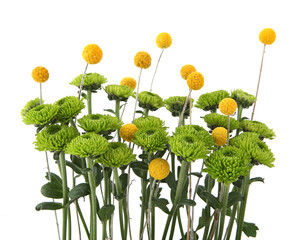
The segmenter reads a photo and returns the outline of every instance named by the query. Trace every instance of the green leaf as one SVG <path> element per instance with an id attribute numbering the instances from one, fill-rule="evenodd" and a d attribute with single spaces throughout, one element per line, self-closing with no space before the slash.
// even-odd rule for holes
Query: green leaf
<path id="1" fill-rule="evenodd" d="M 86 183 L 82 183 L 77 185 L 68 193 L 70 194 L 68 194 L 71 199 L 77 199 L 81 197 L 83 197 L 89 194 L 90 192 L 90 188 L 88 184 Z"/>
<path id="2" fill-rule="evenodd" d="M 247 237 L 256 237 L 257 231 L 258 230 L 260 229 L 253 223 L 244 222 L 243 225 L 243 231 Z"/>
<path id="3" fill-rule="evenodd" d="M 206 215 L 206 211 L 204 207 L 202 210 L 202 213 L 199 219 L 199 221 L 196 231 L 204 227 L 206 223 L 207 219 Z"/>
<path id="4" fill-rule="evenodd" d="M 81 91 L 81 96 L 85 99 L 87 99 L 87 97 L 86 93 L 82 92 Z"/>
<path id="5" fill-rule="evenodd" d="M 166 152 L 168 147 L 167 145 L 167 148 L 163 149 L 165 150 L 158 150 L 154 155 L 154 159 L 157 158 L 162 158 Z"/>
<path id="6" fill-rule="evenodd" d="M 66 166 L 70 167 L 72 170 L 78 174 L 83 174 L 84 173 L 83 169 L 78 166 L 75 164 L 69 161 L 66 161 Z"/>
<path id="7" fill-rule="evenodd" d="M 141 159 L 147 159 L 148 158 L 148 154 L 140 154 L 138 157 Z"/>
<path id="8" fill-rule="evenodd" d="M 156 207 L 160 208 L 161 210 L 167 214 L 171 213 L 170 212 L 167 206 L 165 206 L 169 203 L 167 199 L 163 198 L 153 198 L 152 201 Z"/>
<path id="9" fill-rule="evenodd" d="M 121 183 L 122 189 L 122 191 L 125 191 L 126 187 L 127 189 L 128 181 L 128 174 L 126 173 L 124 173 L 120 175 L 119 179 Z"/>
<path id="10" fill-rule="evenodd" d="M 74 155 L 70 155 L 70 160 L 76 165 L 81 168 L 83 168 L 82 161 L 85 161 L 83 159 L 79 157 Z"/>
<path id="11" fill-rule="evenodd" d="M 96 188 L 98 185 L 99 187 L 99 185 L 103 178 L 102 168 L 97 162 L 95 165 L 94 163 L 93 169 L 93 173 L 95 181 Z"/>
<path id="12" fill-rule="evenodd" d="M 254 177 L 256 178 L 251 178 L 250 180 L 250 184 L 254 182 L 260 182 L 264 183 L 264 178 L 260 177 Z"/>
<path id="13" fill-rule="evenodd" d="M 98 211 L 99 219 L 103 222 L 104 222 L 110 219 L 115 209 L 115 206 L 111 204 L 110 205 L 106 205 L 102 206 L 100 210 Z"/>
<path id="14" fill-rule="evenodd" d="M 228 208 L 232 206 L 236 203 L 243 200 L 243 195 L 241 193 L 237 192 L 230 192 L 228 198 L 228 202 L 227 206 Z"/>
<path id="15" fill-rule="evenodd" d="M 64 206 L 60 203 L 54 202 L 41 202 L 43 203 L 39 203 L 35 208 L 37 211 L 44 210 L 57 210 L 62 208 Z"/>
<path id="16" fill-rule="evenodd" d="M 55 151 L 53 154 L 53 159 L 55 160 L 59 160 L 60 151 Z"/>
<path id="17" fill-rule="evenodd" d="M 59 176 L 54 173 L 50 172 L 50 175 L 47 171 L 45 178 L 49 181 L 53 183 L 59 184 L 62 185 L 62 180 Z"/>
<path id="18" fill-rule="evenodd" d="M 56 183 L 50 182 L 47 183 L 41 187 L 41 194 L 46 197 L 51 198 L 58 199 L 63 197 L 62 185 Z"/>
<path id="19" fill-rule="evenodd" d="M 181 206 L 185 205 L 190 206 L 195 206 L 196 204 L 197 203 L 193 200 L 189 199 L 183 199 L 185 200 L 181 200 L 176 203 Z"/>
<path id="20" fill-rule="evenodd" d="M 135 174 L 139 177 L 145 180 L 147 180 L 147 176 L 148 166 L 146 163 L 138 161 L 137 161 L 130 163 L 130 166 Z"/>
<path id="21" fill-rule="evenodd" d="M 111 113 L 115 115 L 116 115 L 115 111 L 111 109 L 105 109 L 103 110 Z"/>
<path id="22" fill-rule="evenodd" d="M 204 200 L 204 199 L 208 201 L 209 205 L 214 209 L 221 209 L 222 205 L 218 199 L 210 193 L 205 191 L 203 192 L 201 192 L 199 196 Z"/>
<path id="23" fill-rule="evenodd" d="M 144 115 L 144 112 L 140 110 L 137 110 L 136 113 L 140 113 L 140 114 Z"/>
<path id="24" fill-rule="evenodd" d="M 205 187 L 206 189 L 210 180 L 210 190 L 212 190 L 215 184 L 215 180 L 212 178 L 211 177 L 209 174 L 207 174 L 204 181 Z"/>
<path id="25" fill-rule="evenodd" d="M 192 175 L 197 177 L 200 178 L 204 176 L 200 173 L 198 172 L 192 172 L 189 174 L 187 175 Z"/>
<path id="26" fill-rule="evenodd" d="M 126 103 L 125 103 L 121 105 L 120 108 L 120 109 L 124 106 L 128 104 Z"/>
<path id="27" fill-rule="evenodd" d="M 169 174 L 165 179 L 165 181 L 171 190 L 176 191 L 176 183 L 174 179 L 173 173 L 171 172 L 169 172 Z"/>

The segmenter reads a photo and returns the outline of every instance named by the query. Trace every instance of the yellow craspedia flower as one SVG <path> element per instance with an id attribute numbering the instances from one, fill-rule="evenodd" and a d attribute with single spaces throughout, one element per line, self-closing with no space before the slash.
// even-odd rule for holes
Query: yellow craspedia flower
<path id="1" fill-rule="evenodd" d="M 226 144 L 227 142 L 227 129 L 226 129 L 223 127 L 216 127 L 212 132 L 212 136 L 214 140 L 216 145 L 218 146 L 222 146 Z"/>
<path id="2" fill-rule="evenodd" d="M 276 34 L 274 30 L 270 28 L 266 28 L 262 30 L 259 35 L 259 40 L 263 43 L 269 45 L 270 45 L 274 42 L 276 38 Z"/>
<path id="3" fill-rule="evenodd" d="M 157 180 L 161 180 L 165 178 L 169 175 L 170 169 L 170 167 L 168 163 L 165 159 L 159 158 L 155 158 L 157 159 L 152 160 L 149 165 L 149 172 L 151 176 Z"/>
<path id="4" fill-rule="evenodd" d="M 170 35 L 171 34 L 165 33 L 167 32 L 163 32 L 159 34 L 158 35 L 156 39 L 156 43 L 159 48 L 166 48 L 170 47 L 172 43 L 172 39 Z"/>
<path id="5" fill-rule="evenodd" d="M 187 83 L 190 89 L 194 90 L 198 90 L 202 88 L 204 85 L 204 79 L 203 75 L 199 72 L 192 72 L 192 73 L 188 75 L 187 79 Z"/>
<path id="6" fill-rule="evenodd" d="M 89 64 L 96 64 L 100 62 L 102 58 L 103 54 L 103 53 L 101 49 L 98 45 L 94 44 L 88 44 L 84 49 L 82 55 L 85 61 Z"/>
<path id="7" fill-rule="evenodd" d="M 135 89 L 137 84 L 136 80 L 134 78 L 130 77 L 126 77 L 122 79 L 120 83 L 120 85 L 124 85 L 128 86 L 133 89 Z"/>
<path id="8" fill-rule="evenodd" d="M 229 116 L 230 115 L 231 115 L 235 112 L 237 108 L 237 104 L 235 100 L 231 98 L 226 98 L 222 100 L 221 101 L 219 104 L 219 108 L 222 113 Z"/>
<path id="9" fill-rule="evenodd" d="M 139 129 L 135 126 L 137 125 L 131 124 L 127 124 L 123 125 L 120 129 L 120 133 L 121 139 L 122 137 L 125 141 L 130 142 L 131 142 L 134 137 L 134 135 L 137 131 Z"/>
<path id="10" fill-rule="evenodd" d="M 134 58 L 134 62 L 136 66 L 142 68 L 147 69 L 151 64 L 151 60 L 152 60 L 150 55 L 146 52 L 145 51 L 141 51 L 137 53 Z"/>
<path id="11" fill-rule="evenodd" d="M 196 70 L 194 66 L 189 64 L 188 64 L 186 65 L 185 65 L 181 68 L 180 73 L 183 79 L 187 80 L 188 75 L 192 73 L 192 72 L 196 72 Z"/>
<path id="12" fill-rule="evenodd" d="M 47 81 L 49 77 L 49 73 L 47 69 L 43 67 L 40 66 L 33 69 L 31 76 L 32 74 L 33 79 L 37 82 L 42 83 Z"/>

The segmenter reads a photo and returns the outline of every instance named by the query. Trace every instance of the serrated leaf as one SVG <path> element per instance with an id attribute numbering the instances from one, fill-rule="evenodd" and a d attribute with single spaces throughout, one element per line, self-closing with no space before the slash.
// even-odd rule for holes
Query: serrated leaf
<path id="1" fill-rule="evenodd" d="M 104 222 L 110 219 L 115 209 L 115 206 L 111 204 L 109 205 L 105 205 L 101 207 L 101 208 L 98 212 L 99 219 L 103 222 Z"/>
<path id="2" fill-rule="evenodd" d="M 222 205 L 218 199 L 210 193 L 209 193 L 205 191 L 203 193 L 202 191 L 199 195 L 203 200 L 208 201 L 209 205 L 214 209 L 219 209 L 223 206 Z"/>
<path id="3" fill-rule="evenodd" d="M 43 203 L 39 203 L 35 208 L 37 211 L 44 210 L 57 210 L 62 208 L 64 206 L 60 203 L 54 202 L 41 202 Z"/>
<path id="4" fill-rule="evenodd" d="M 51 182 L 49 182 L 47 183 L 41 187 L 41 194 L 46 197 L 51 198 L 58 199 L 63 198 L 63 195 L 62 186 L 59 184 Z"/>
<path id="5" fill-rule="evenodd" d="M 165 206 L 169 203 L 167 199 L 163 198 L 153 198 L 152 201 L 156 207 L 160 208 L 161 210 L 167 214 L 171 213 L 170 212 L 167 206 Z"/>
<path id="6" fill-rule="evenodd" d="M 81 197 L 87 196 L 90 192 L 90 188 L 88 184 L 86 183 L 82 183 L 77 185 L 68 193 L 68 196 L 72 199 L 77 199 Z"/>
<path id="7" fill-rule="evenodd" d="M 199 222 L 196 230 L 198 230 L 204 227 L 206 223 L 207 219 L 206 215 L 206 211 L 204 207 L 202 210 L 202 213 L 200 217 L 199 218 Z"/>
<path id="8" fill-rule="evenodd" d="M 243 225 L 243 231 L 247 237 L 256 237 L 257 233 L 258 232 L 256 231 L 260 229 L 253 223 L 244 222 Z"/>

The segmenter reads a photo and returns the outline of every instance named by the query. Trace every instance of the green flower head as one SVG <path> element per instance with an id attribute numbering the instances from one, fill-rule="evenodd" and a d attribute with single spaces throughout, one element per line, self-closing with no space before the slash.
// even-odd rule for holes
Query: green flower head
<path id="1" fill-rule="evenodd" d="M 227 91 L 223 90 L 219 90 L 213 92 L 202 94 L 197 101 L 195 107 L 202 109 L 205 111 L 217 112 L 216 111 L 219 105 L 220 101 L 231 96 L 229 94 Z"/>
<path id="2" fill-rule="evenodd" d="M 231 91 L 231 98 L 232 98 L 236 101 L 238 105 L 240 105 L 244 108 L 248 108 L 253 105 L 256 100 L 256 97 L 253 95 L 247 93 L 240 89 L 235 90 Z"/>
<path id="3" fill-rule="evenodd" d="M 144 128 L 140 128 L 134 135 L 134 137 L 133 142 L 137 145 L 143 147 L 145 151 L 154 152 L 158 150 L 163 150 L 168 142 L 168 138 L 167 136 L 168 134 L 164 128 L 152 127 L 146 127 Z"/>
<path id="4" fill-rule="evenodd" d="M 223 115 L 216 113 L 211 113 L 209 114 L 208 114 L 203 117 L 202 117 L 207 124 L 208 127 L 212 130 L 216 128 L 217 127 L 223 127 L 227 129 L 228 125 L 228 116 Z M 238 128 L 239 128 L 239 122 L 235 119 L 231 117 L 230 118 L 230 132 Z"/>
<path id="5" fill-rule="evenodd" d="M 107 85 L 104 89 L 105 91 L 108 95 L 108 99 L 111 100 L 117 100 L 126 102 L 129 97 L 133 95 L 133 89 L 128 86 L 124 85 L 118 85 L 112 84 L 114 85 Z"/>
<path id="6" fill-rule="evenodd" d="M 141 107 L 145 109 L 147 109 L 151 111 L 155 111 L 160 108 L 164 106 L 164 103 L 162 98 L 158 95 L 157 94 L 146 91 L 143 91 L 138 94 L 139 107 Z"/>
<path id="7" fill-rule="evenodd" d="M 83 118 L 78 119 L 79 126 L 87 132 L 93 132 L 105 135 L 109 135 L 112 132 L 120 128 L 123 124 L 123 122 L 119 122 L 117 118 L 110 115 L 93 114 L 89 114 L 82 117 Z"/>
<path id="8" fill-rule="evenodd" d="M 26 104 L 21 111 L 21 115 L 23 119 L 29 110 L 30 110 L 41 104 L 40 101 L 40 99 L 38 98 L 33 99 L 35 100 L 31 100 L 28 102 Z"/>
<path id="9" fill-rule="evenodd" d="M 58 111 L 58 107 L 56 105 L 48 104 L 41 104 L 43 105 L 38 105 L 27 112 L 26 113 L 23 117 L 23 122 L 28 125 L 30 124 L 39 125 L 45 125 L 51 123 Z"/>
<path id="10" fill-rule="evenodd" d="M 37 133 L 36 137 L 36 141 L 34 142 L 37 150 L 42 151 L 64 151 L 66 147 L 66 146 L 71 140 L 79 135 L 79 134 L 75 128 L 64 125 L 52 124 L 54 125 L 50 125 L 45 128 L 39 133 Z"/>
<path id="11" fill-rule="evenodd" d="M 273 130 L 268 128 L 266 124 L 257 121 L 245 120 L 244 120 L 240 122 L 240 128 L 243 129 L 244 132 L 252 132 L 256 133 L 260 135 L 260 139 L 265 139 L 263 138 L 272 139 L 276 136 Z"/>
<path id="12" fill-rule="evenodd" d="M 218 182 L 224 182 L 226 186 L 235 181 L 237 181 L 240 176 L 244 176 L 248 174 L 248 173 L 251 168 L 250 159 L 246 153 L 240 149 L 233 146 L 227 146 L 213 152 L 206 160 L 205 163 L 206 169 L 202 170 L 208 173 L 213 179 L 217 179 Z"/>
<path id="13" fill-rule="evenodd" d="M 136 161 L 135 157 L 136 155 L 132 153 L 132 149 L 128 148 L 126 144 L 118 142 L 113 142 L 111 143 L 110 143 L 106 152 L 99 157 L 96 161 L 103 164 L 108 167 L 119 167 L 123 165 L 127 165 L 131 162 Z"/>
<path id="14" fill-rule="evenodd" d="M 271 151 L 265 143 L 259 139 L 259 135 L 256 133 L 249 132 L 245 132 L 234 138 L 230 139 L 230 145 L 237 147 L 244 151 L 249 155 L 251 159 L 251 163 L 254 165 L 262 164 L 268 167 L 274 167 L 273 163 L 275 160 L 273 153 Z"/>
<path id="15" fill-rule="evenodd" d="M 189 161 L 194 161 L 198 159 L 202 159 L 206 158 L 206 157 L 209 152 L 207 149 L 207 147 L 204 142 L 200 140 L 197 134 L 187 133 L 181 133 L 177 134 L 174 134 L 169 140 L 170 147 L 172 152 L 176 154 L 177 156 L 182 157 L 186 160 Z"/>
<path id="16" fill-rule="evenodd" d="M 136 128 L 145 128 L 149 127 L 162 128 L 166 129 L 168 128 L 164 126 L 165 122 L 159 118 L 154 116 L 145 116 L 147 117 L 142 117 L 135 119 L 133 123 L 138 127 Z"/>
<path id="17" fill-rule="evenodd" d="M 187 97 L 179 96 L 173 96 L 163 101 L 165 105 L 167 110 L 171 112 L 173 117 L 179 116 L 182 112 Z M 184 116 L 185 118 L 189 116 L 190 111 L 190 101 L 188 101 L 188 102 L 185 109 Z M 195 99 L 191 99 L 193 106 L 194 100 Z"/>
<path id="18" fill-rule="evenodd" d="M 91 132 L 79 136 L 75 138 L 69 143 L 65 152 L 68 154 L 76 155 L 82 157 L 95 157 L 104 153 L 105 153 L 108 147 L 108 141 L 103 137 L 93 132 Z"/>
<path id="19" fill-rule="evenodd" d="M 95 91 L 99 89 L 101 89 L 101 85 L 107 82 L 107 80 L 104 76 L 97 73 L 87 73 L 84 79 L 84 81 L 82 89 L 85 90 Z M 76 86 L 76 87 L 80 87 L 83 76 L 83 74 L 80 74 L 80 75 L 73 79 L 71 83 L 69 84 Z"/>
<path id="20" fill-rule="evenodd" d="M 78 115 L 85 106 L 84 102 L 83 104 L 83 99 L 79 100 L 77 97 L 73 96 L 67 96 L 55 102 L 55 106 L 56 104 L 59 108 L 58 112 L 56 117 L 58 122 L 66 122 Z"/>

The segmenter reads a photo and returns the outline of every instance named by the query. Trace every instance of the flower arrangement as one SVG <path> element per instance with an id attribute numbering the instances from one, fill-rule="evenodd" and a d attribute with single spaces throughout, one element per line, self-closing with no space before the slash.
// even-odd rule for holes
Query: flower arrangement
<path id="1" fill-rule="evenodd" d="M 274 167 L 275 158 L 264 139 L 274 139 L 276 133 L 265 124 L 253 120 L 259 88 L 258 82 L 256 97 L 239 89 L 229 91 L 216 89 L 212 92 L 200 95 L 196 102 L 190 94 L 204 87 L 204 77 L 193 65 L 187 64 L 180 69 L 181 79 L 185 79 L 190 91 L 184 96 L 172 96 L 166 99 L 152 92 L 153 82 L 162 54 L 173 43 L 170 34 L 163 32 L 156 37 L 156 45 L 162 49 L 151 83 L 150 90 L 139 92 L 142 70 L 151 67 L 152 58 L 146 51 L 139 51 L 134 58 L 134 65 L 140 69 L 138 81 L 131 77 L 124 77 L 119 83 L 102 86 L 108 82 L 107 78 L 98 73 L 87 73 L 88 64 L 98 64 L 103 56 L 103 52 L 97 44 L 89 44 L 84 49 L 82 55 L 87 64 L 84 73 L 74 78 L 70 84 L 78 88 L 78 96 L 66 96 L 52 104 L 44 102 L 42 98 L 42 84 L 49 79 L 49 71 L 43 67 L 36 67 L 32 72 L 33 79 L 40 84 L 40 97 L 29 101 L 21 111 L 23 123 L 36 126 L 36 134 L 35 149 L 45 152 L 47 163 L 46 183 L 41 187 L 41 195 L 52 200 L 39 203 L 36 207 L 37 211 L 43 210 L 62 211 L 62 222 L 56 216 L 59 238 L 63 240 L 71 239 L 72 211 L 76 210 L 79 230 L 79 236 L 74 239 L 100 239 L 119 239 L 114 234 L 114 229 L 119 230 L 122 239 L 151 239 L 214 240 L 231 239 L 232 232 L 236 240 L 241 239 L 243 233 L 249 237 L 256 237 L 258 227 L 253 223 L 245 222 L 245 213 L 250 185 L 255 181 L 264 181 L 261 177 L 250 179 L 250 172 L 258 165 Z M 131 224 L 129 201 L 130 188 L 132 176 L 140 179 L 139 236 L 132 236 L 131 229 L 136 224 Z M 109 101 L 115 101 L 115 109 L 106 109 L 111 114 L 92 113 L 92 95 L 103 88 Z M 164 106 L 173 116 L 178 118 L 178 124 L 173 132 L 168 132 L 168 128 L 162 118 L 151 115 Z M 275 32 L 268 28 L 260 32 L 259 39 L 264 45 L 259 81 L 260 80 L 265 47 L 275 41 Z M 192 123 L 192 112 L 196 108 L 201 109 L 207 113 L 202 117 L 208 129 Z M 129 98 L 135 98 L 133 117 L 130 122 L 124 123 L 122 119 Z M 155 232 L 156 208 L 161 209 L 165 219 L 163 232 Z M 60 173 L 50 172 L 48 157 L 50 152 L 57 165 Z M 90 213 L 83 212 L 80 206 L 83 198 L 89 198 Z M 196 197 L 200 197 L 201 213 L 198 218 L 194 210 L 197 203 Z M 243 117 L 243 110 L 253 106 L 252 118 Z M 196 170 L 192 165 L 196 161 L 202 162 L 202 170 Z M 114 212 L 118 211 L 119 224 L 114 224 Z M 68 183 L 70 170 L 72 170 L 73 187 Z M 168 189 L 170 195 L 165 197 L 160 186 Z M 179 235 L 174 231 L 178 223 Z M 86 214 L 91 216 L 88 222 L 85 217 Z M 184 210 L 187 216 L 182 219 Z M 231 117 L 237 112 L 237 118 Z M 81 230 L 82 223 L 85 238 Z M 63 227 L 61 232 L 58 223 Z M 194 176 L 196 181 L 193 186 Z"/>

